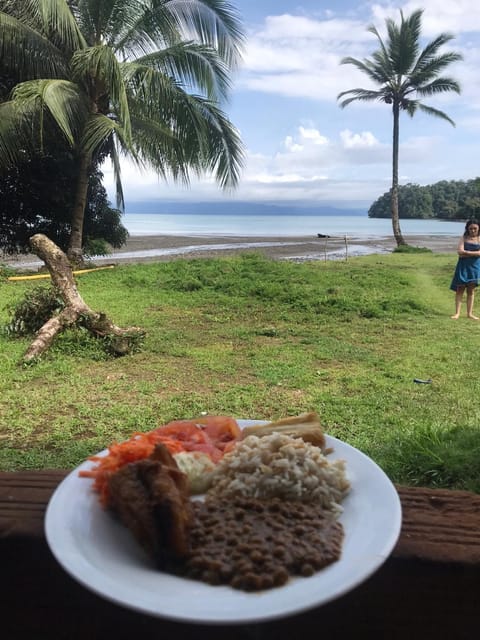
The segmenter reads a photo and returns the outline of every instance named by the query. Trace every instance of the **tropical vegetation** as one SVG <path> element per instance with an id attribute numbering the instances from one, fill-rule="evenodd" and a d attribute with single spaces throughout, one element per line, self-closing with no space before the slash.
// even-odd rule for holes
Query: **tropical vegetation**
<path id="1" fill-rule="evenodd" d="M 45 234 L 63 250 L 67 251 L 70 239 L 71 217 L 74 196 L 71 185 L 75 183 L 76 175 L 76 163 L 69 150 L 56 147 L 51 152 L 27 156 L 16 166 L 0 171 L 0 251 L 6 254 L 28 253 L 31 249 L 29 241 L 32 235 L 39 233 Z M 118 248 L 124 245 L 128 237 L 128 232 L 121 222 L 121 211 L 111 206 L 105 189 L 102 184 L 103 174 L 99 169 L 92 166 L 89 172 L 83 231 L 83 252 L 85 256 L 104 255 L 109 253 L 112 247 Z M 54 188 L 52 188 L 52 177 L 54 177 Z"/>
<path id="2" fill-rule="evenodd" d="M 370 57 L 362 60 L 351 57 L 342 58 L 341 64 L 351 64 L 364 73 L 377 89 L 356 88 L 341 92 L 338 96 L 342 109 L 354 101 L 369 102 L 379 101 L 391 107 L 393 119 L 391 211 L 393 233 L 398 246 L 406 244 L 401 231 L 399 220 L 399 130 L 400 112 L 406 112 L 411 118 L 419 111 L 445 120 L 454 126 L 450 117 L 441 110 L 424 104 L 421 99 L 447 92 L 461 93 L 459 83 L 453 78 L 440 75 L 451 64 L 462 59 L 460 54 L 452 51 L 442 52 L 442 47 L 454 38 L 452 34 L 442 33 L 432 40 L 422 49 L 420 44 L 422 33 L 422 18 L 423 10 L 416 10 L 406 18 L 400 10 L 400 24 L 389 18 L 385 20 L 387 39 L 384 40 L 374 25 L 370 26 L 368 31 L 375 35 L 378 41 L 379 47 Z"/>
<path id="3" fill-rule="evenodd" d="M 68 252 L 72 262 L 81 260 L 84 237 L 84 219 L 89 173 L 101 155 L 109 155 L 113 163 L 117 188 L 117 207 L 123 203 L 120 169 L 120 157 L 127 156 L 139 167 L 150 167 L 162 177 L 188 182 L 191 174 L 211 173 L 222 188 L 234 187 L 239 177 L 243 152 L 239 134 L 221 108 L 228 95 L 231 75 L 240 59 L 243 36 L 238 13 L 225 0 L 26 0 L 19 2 L 0 0 L 0 23 L 1 77 L 16 81 L 9 99 L 0 104 L 0 166 L 16 166 L 25 153 L 41 153 L 46 141 L 59 137 L 68 144 L 75 159 L 77 179 L 74 188 Z"/>
<path id="4" fill-rule="evenodd" d="M 456 258 L 453 254 L 428 253 L 375 255 L 336 261 L 296 263 L 269 260 L 254 252 L 214 259 L 178 259 L 173 261 L 121 266 L 78 276 L 78 289 L 86 301 L 127 326 L 141 318 L 146 337 L 140 351 L 118 359 L 108 356 L 101 342 L 82 328 L 63 331 L 49 352 L 33 366 L 22 367 L 18 364 L 31 338 L 25 335 L 15 340 L 0 332 L 0 406 L 1 424 L 0 469 L 9 470 L 44 468 L 72 468 L 88 456 L 138 431 L 146 431 L 172 419 L 197 416 L 204 412 L 246 418 L 276 418 L 316 410 L 326 431 L 370 455 L 396 483 L 480 491 L 480 405 L 477 401 L 478 352 L 471 345 L 478 327 L 464 316 L 457 321 L 450 320 L 454 297 L 448 288 Z M 10 322 L 13 307 L 40 286 L 37 281 L 13 282 L 0 278 L 0 326 Z"/>
<path id="5" fill-rule="evenodd" d="M 36 233 L 44 233 L 66 252 L 68 247 L 74 192 L 72 187 L 76 182 L 77 163 L 67 143 L 55 136 L 43 141 L 43 149 L 37 153 L 23 153 L 14 166 L 0 168 L 0 250 L 7 254 L 30 252 L 29 238 Z M 103 159 L 100 155 L 89 169 L 87 197 L 84 220 L 83 249 L 86 255 L 96 255 L 108 253 L 113 248 L 121 247 L 126 241 L 128 233 L 121 223 L 121 211 L 117 208 L 112 208 L 102 183 L 103 174 L 99 169 Z M 10 75 L 2 75 L 2 65 L 0 60 L 0 102 L 6 101 L 19 78 L 14 79 L 14 70 L 10 70 Z M 52 190 L 52 176 L 55 184 Z"/>
<path id="6" fill-rule="evenodd" d="M 422 186 L 414 184 L 399 185 L 398 194 L 398 202 L 399 218 L 434 218 L 448 220 L 463 220 L 480 217 L 480 177 L 465 181 L 440 181 L 434 184 Z M 391 216 L 391 192 L 389 191 L 380 196 L 370 207 L 368 213 L 369 217 L 378 218 L 387 218 Z"/>

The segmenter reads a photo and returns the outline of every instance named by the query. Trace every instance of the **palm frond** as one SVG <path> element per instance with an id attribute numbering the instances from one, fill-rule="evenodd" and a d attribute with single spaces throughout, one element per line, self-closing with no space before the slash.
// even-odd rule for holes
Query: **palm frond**
<path id="1" fill-rule="evenodd" d="M 148 54 L 182 40 L 182 36 L 175 18 L 165 1 L 147 4 L 141 0 L 135 0 L 131 3 L 120 0 L 124 8 L 122 12 L 123 18 L 121 25 L 112 15 L 112 25 L 106 35 L 108 44 L 113 48 L 123 61 L 134 61 L 139 57 Z"/>
<path id="2" fill-rule="evenodd" d="M 89 118 L 84 128 L 80 143 L 80 147 L 89 154 L 93 156 L 98 149 L 114 134 L 122 139 L 123 144 L 130 149 L 129 142 L 123 134 L 121 126 L 112 119 L 102 114 L 92 114 Z"/>
<path id="3" fill-rule="evenodd" d="M 381 65 L 375 65 L 367 59 L 361 60 L 356 59 L 352 57 L 344 57 L 340 62 L 340 64 L 350 64 L 358 69 L 367 75 L 374 83 L 381 84 L 387 80 L 388 80 L 388 76 L 380 66 Z"/>
<path id="4" fill-rule="evenodd" d="M 373 55 L 377 55 L 379 62 L 381 59 L 384 65 L 389 68 L 391 67 L 391 63 L 387 46 L 385 44 L 383 39 L 377 29 L 374 25 L 370 25 L 366 30 L 374 35 L 375 35 L 378 41 L 380 46 L 380 50 Z"/>
<path id="5" fill-rule="evenodd" d="M 234 187 L 238 182 L 243 159 L 243 149 L 239 134 L 216 104 L 200 96 L 192 95 L 184 91 L 179 87 L 172 87 L 169 96 L 165 111 L 153 113 L 144 111 L 144 101 L 132 107 L 132 119 L 136 147 L 144 162 L 159 172 L 188 184 L 190 171 L 200 175 L 205 172 L 212 172 L 222 188 Z"/>
<path id="6" fill-rule="evenodd" d="M 177 124 L 177 133 L 182 141 L 183 150 L 187 164 L 193 168 L 198 175 L 206 170 L 212 173 L 222 188 L 226 189 L 235 187 L 238 183 L 243 160 L 243 149 L 239 134 L 216 104 L 197 96 L 185 95 L 185 102 L 187 118 Z"/>
<path id="7" fill-rule="evenodd" d="M 2 68 L 8 72 L 13 72 L 20 81 L 37 77 L 49 77 L 68 78 L 68 60 L 60 49 L 41 33 L 14 17 L 0 12 L 0 47 Z"/>
<path id="8" fill-rule="evenodd" d="M 388 55 L 386 56 L 383 50 L 382 49 L 375 51 L 372 55 L 372 69 L 376 70 L 369 75 L 375 83 L 384 84 L 388 83 L 395 72 L 392 66 L 391 61 Z"/>
<path id="9" fill-rule="evenodd" d="M 160 0 L 156 2 L 132 2 L 127 15 L 123 19 L 123 24 L 117 24 L 115 30 L 110 29 L 108 42 L 122 58 L 123 61 L 130 61 L 158 50 L 172 46 L 181 41 L 204 45 L 216 50 L 218 55 L 229 69 L 234 69 L 240 61 L 245 40 L 239 15 L 235 8 L 224 0 Z M 123 4 L 128 4 L 128 0 L 124 0 Z"/>
<path id="10" fill-rule="evenodd" d="M 123 211 L 125 206 L 122 181 L 121 178 L 121 165 L 116 143 L 113 138 L 113 143 L 110 147 L 110 153 L 109 153 L 112 163 L 115 183 L 116 191 L 116 207 Z"/>
<path id="11" fill-rule="evenodd" d="M 417 100 L 405 99 L 403 100 L 402 100 L 400 104 L 400 108 L 401 110 L 406 112 L 410 117 L 413 117 L 419 107 L 420 102 Z"/>
<path id="12" fill-rule="evenodd" d="M 461 92 L 461 88 L 458 82 L 454 79 L 445 77 L 440 77 L 442 78 L 437 78 L 430 83 L 417 88 L 416 90 L 418 95 L 422 97 L 431 96 L 443 93 L 450 92 L 454 92 L 459 94 Z"/>
<path id="13" fill-rule="evenodd" d="M 343 96 L 350 95 L 351 97 L 341 101 L 340 103 L 340 107 L 343 108 L 355 101 L 362 101 L 367 102 L 383 100 L 385 96 L 383 91 L 366 90 L 361 88 L 357 88 L 342 92 L 337 96 L 337 100 L 343 98 Z"/>
<path id="14" fill-rule="evenodd" d="M 419 50 L 419 40 L 421 33 L 421 19 L 423 10 L 417 10 L 405 19 L 401 10 L 401 17 L 400 26 L 395 25 L 395 29 L 391 28 L 391 33 L 389 50 L 392 61 L 392 65 L 397 75 L 404 75 L 409 74 L 414 66 Z"/>
<path id="15" fill-rule="evenodd" d="M 24 151 L 29 148 L 30 140 L 30 136 L 23 136 L 23 132 L 18 126 L 18 108 L 16 104 L 11 101 L 0 103 L 0 167 L 7 168 L 14 167 Z"/>
<path id="16" fill-rule="evenodd" d="M 431 58 L 428 63 L 416 71 L 412 72 L 411 77 L 412 83 L 417 86 L 421 86 L 426 83 L 428 83 L 442 72 L 447 67 L 451 64 L 464 59 L 460 53 L 450 52 L 440 56 Z"/>
<path id="17" fill-rule="evenodd" d="M 129 91 L 138 99 L 146 100 L 151 99 L 155 100 L 160 99 L 164 91 L 173 84 L 179 86 L 172 76 L 168 76 L 152 66 L 134 62 L 121 63 L 121 70 L 125 85 L 129 87 Z"/>
<path id="18" fill-rule="evenodd" d="M 108 33 L 108 27 L 112 20 L 116 17 L 116 27 L 126 16 L 125 12 L 132 5 L 139 4 L 137 0 L 131 0 L 131 2 L 126 2 L 123 0 L 99 0 L 95 1 L 87 0 L 77 0 L 77 2 L 72 2 L 72 12 L 79 27 L 87 42 L 87 46 L 93 46 L 104 43 L 106 39 L 97 37 Z"/>
<path id="19" fill-rule="evenodd" d="M 194 92 L 201 92 L 211 99 L 225 99 L 230 85 L 230 77 L 226 65 L 211 47 L 190 42 L 181 42 L 162 50 L 137 59 L 136 64 L 148 66 L 177 79 L 185 88 Z"/>
<path id="20" fill-rule="evenodd" d="M 105 107 L 108 111 L 112 106 L 118 116 L 125 134 L 128 138 L 131 134 L 128 100 L 121 67 L 117 60 L 112 49 L 105 45 L 98 45 L 77 51 L 73 56 L 71 61 L 72 75 L 74 80 L 81 83 L 100 111 L 102 100 L 108 101 Z"/>
<path id="21" fill-rule="evenodd" d="M 422 104 L 424 103 L 418 102 L 418 109 L 427 114 L 447 121 L 453 126 L 456 126 L 454 121 L 446 114 L 442 111 L 432 107 Z"/>
<path id="22" fill-rule="evenodd" d="M 169 10 L 177 25 L 180 32 L 186 40 L 198 40 L 198 42 L 212 46 L 231 69 L 236 67 L 241 58 L 244 41 L 244 37 L 240 15 L 234 7 L 224 0 L 165 0 L 164 5 Z"/>
<path id="23" fill-rule="evenodd" d="M 18 15 L 22 22 L 31 26 L 41 33 L 58 47 L 71 53 L 75 50 L 82 47 L 86 44 L 78 25 L 66 0 L 23 0 L 15 10 L 15 14 Z"/>
<path id="24" fill-rule="evenodd" d="M 162 122 L 135 112 L 132 116 L 132 128 L 134 132 L 136 155 L 134 162 L 138 168 L 142 170 L 150 166 L 162 179 L 167 180 L 170 175 L 174 181 L 179 181 L 188 184 L 188 168 L 186 164 L 182 145 L 170 126 Z"/>
<path id="25" fill-rule="evenodd" d="M 239 132 L 232 125 L 224 113 L 214 104 L 209 102 L 203 104 L 205 117 L 210 121 L 208 145 L 205 150 L 204 160 L 201 164 L 210 168 L 220 186 L 225 189 L 235 188 L 239 182 L 241 170 L 243 166 L 243 146 Z"/>
<path id="26" fill-rule="evenodd" d="M 185 90 L 176 80 L 173 76 L 167 75 L 147 66 L 130 63 L 123 63 L 122 68 L 125 83 L 128 88 L 128 95 L 131 118 L 135 116 L 159 122 L 169 123 L 175 121 L 177 105 L 183 101 Z"/>
<path id="27" fill-rule="evenodd" d="M 175 180 L 188 184 L 190 169 L 199 174 L 208 167 L 201 165 L 209 155 L 204 151 L 216 135 L 210 120 L 206 119 L 206 115 L 201 97 L 190 95 L 172 78 L 147 67 L 134 65 L 135 73 L 131 77 L 131 84 L 136 86 L 136 90 L 130 99 L 135 144 L 144 164 L 153 168 L 165 178 L 168 174 Z M 132 72 L 132 65 L 125 66 Z M 158 110 L 158 103 L 163 106 Z"/>
<path id="28" fill-rule="evenodd" d="M 37 116 L 40 120 L 39 136 L 43 136 L 43 115 L 46 110 L 60 129 L 71 146 L 75 146 L 75 141 L 86 113 L 83 97 L 79 94 L 77 85 L 65 80 L 31 80 L 17 85 L 12 92 L 12 100 L 18 105 L 19 113 L 24 118 L 27 113 L 33 118 Z"/>
<path id="29" fill-rule="evenodd" d="M 418 57 L 416 64 L 412 71 L 413 74 L 421 71 L 425 68 L 429 66 L 432 60 L 438 57 L 438 53 L 439 49 L 453 39 L 453 35 L 448 33 L 442 33 L 426 45 Z M 458 56 L 459 54 L 454 54 Z"/>

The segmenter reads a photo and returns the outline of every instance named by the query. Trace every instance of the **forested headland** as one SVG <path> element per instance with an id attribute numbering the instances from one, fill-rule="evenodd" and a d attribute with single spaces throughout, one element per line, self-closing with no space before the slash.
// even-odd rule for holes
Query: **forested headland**
<path id="1" fill-rule="evenodd" d="M 465 181 L 444 180 L 430 185 L 422 186 L 411 183 L 399 186 L 399 217 L 404 219 L 409 218 L 417 218 L 421 219 L 434 218 L 449 220 L 464 220 L 480 216 L 480 177 Z M 374 218 L 391 218 L 391 195 L 390 191 L 385 193 L 372 204 L 368 212 L 368 216 Z"/>

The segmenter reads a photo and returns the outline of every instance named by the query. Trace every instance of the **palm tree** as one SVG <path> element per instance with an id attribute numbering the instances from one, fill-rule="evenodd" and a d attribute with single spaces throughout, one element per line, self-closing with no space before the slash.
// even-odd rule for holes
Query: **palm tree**
<path id="1" fill-rule="evenodd" d="M 138 167 L 154 169 L 162 178 L 188 183 L 191 174 L 212 173 L 222 188 L 234 187 L 238 181 L 244 153 L 239 134 L 220 107 L 228 95 L 230 76 L 240 59 L 243 36 L 238 15 L 231 5 L 223 0 L 23 0 L 19 2 L 0 0 L 0 74 L 12 73 L 18 81 L 9 99 L 0 105 L 0 166 L 11 166 L 26 149 L 42 149 L 43 139 L 53 135 L 63 137 L 72 148 L 78 163 L 68 256 L 73 261 L 81 261 L 83 225 L 89 170 L 107 153 L 111 157 L 115 175 L 118 207 L 124 206 L 119 162 L 122 155 L 131 158 Z"/>
<path id="2" fill-rule="evenodd" d="M 379 101 L 391 106 L 393 117 L 393 151 L 391 201 L 391 209 L 393 233 L 398 246 L 406 244 L 400 229 L 398 207 L 399 118 L 401 111 L 405 111 L 411 118 L 419 110 L 427 114 L 446 120 L 455 126 L 454 122 L 444 112 L 424 104 L 419 99 L 451 91 L 460 93 L 460 87 L 457 81 L 448 77 L 438 77 L 449 64 L 463 59 L 460 54 L 453 52 L 439 53 L 440 48 L 454 37 L 448 33 L 442 33 L 429 43 L 421 51 L 420 46 L 422 10 L 416 10 L 406 19 L 400 11 L 401 19 L 399 26 L 390 18 L 385 21 L 388 37 L 386 43 L 373 25 L 367 29 L 376 36 L 380 46 L 369 59 L 360 60 L 350 57 L 343 58 L 340 64 L 352 64 L 367 75 L 370 80 L 380 88 L 376 90 L 357 88 L 342 92 L 338 95 L 337 100 L 350 95 L 339 104 L 343 108 L 354 101 Z"/>

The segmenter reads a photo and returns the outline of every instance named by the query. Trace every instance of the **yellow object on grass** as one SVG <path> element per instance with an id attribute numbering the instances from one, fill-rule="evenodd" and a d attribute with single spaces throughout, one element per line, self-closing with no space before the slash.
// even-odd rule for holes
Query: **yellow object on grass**
<path id="1" fill-rule="evenodd" d="M 7 280 L 12 281 L 20 281 L 51 278 L 50 274 L 34 274 L 36 275 L 14 276 L 8 277 Z M 71 272 L 75 275 L 87 273 L 99 270 L 110 269 L 114 268 L 116 265 L 109 265 L 107 266 L 99 267 L 88 269 L 78 270 Z"/>

